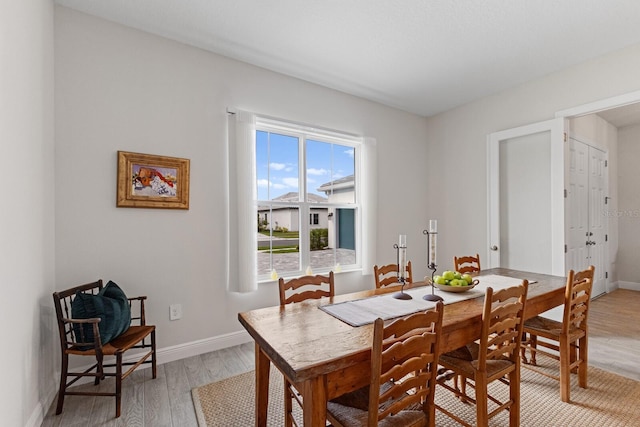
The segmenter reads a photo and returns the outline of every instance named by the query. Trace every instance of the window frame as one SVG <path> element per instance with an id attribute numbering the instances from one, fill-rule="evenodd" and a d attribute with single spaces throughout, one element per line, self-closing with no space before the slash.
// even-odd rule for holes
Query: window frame
<path id="1" fill-rule="evenodd" d="M 292 205 L 298 207 L 299 241 L 299 269 L 290 271 L 277 271 L 278 275 L 285 278 L 298 277 L 307 273 L 310 265 L 311 256 L 310 243 L 310 231 L 313 227 L 312 221 L 303 221 L 302 219 L 312 215 L 311 208 L 331 208 L 335 211 L 339 209 L 353 209 L 355 221 L 354 233 L 355 245 L 355 263 L 339 266 L 340 271 L 351 271 L 362 270 L 362 213 L 361 188 L 363 138 L 355 135 L 312 127 L 270 118 L 256 116 L 255 126 L 256 140 L 259 132 L 275 133 L 298 138 L 298 201 L 279 201 L 258 199 L 257 180 L 254 201 L 254 205 L 257 213 L 259 206 L 283 207 Z M 307 170 L 306 157 L 308 140 L 351 147 L 354 151 L 354 198 L 353 203 L 308 202 L 305 197 L 309 192 L 307 188 Z M 256 266 L 256 274 L 258 283 L 266 282 L 274 280 L 271 272 L 259 273 Z M 336 273 L 336 265 L 325 267 L 312 267 L 313 274 L 319 274 L 326 273 L 332 270 Z M 257 172 L 256 156 L 255 155 L 253 169 Z M 254 155 L 256 152 L 256 145 L 254 144 Z"/>

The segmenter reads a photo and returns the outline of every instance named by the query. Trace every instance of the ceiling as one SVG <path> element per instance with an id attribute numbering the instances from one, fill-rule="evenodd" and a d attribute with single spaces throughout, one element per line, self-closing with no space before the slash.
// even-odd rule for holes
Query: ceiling
<path id="1" fill-rule="evenodd" d="M 599 56 L 640 42 L 640 4 L 635 0 L 502 0 L 482 1 L 460 0 L 131 0 L 54 0 L 58 4 L 226 56 L 423 116 L 432 115 Z"/>

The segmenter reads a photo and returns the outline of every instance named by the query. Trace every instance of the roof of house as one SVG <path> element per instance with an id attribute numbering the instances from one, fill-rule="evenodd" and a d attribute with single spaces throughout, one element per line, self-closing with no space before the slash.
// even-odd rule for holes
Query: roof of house
<path id="1" fill-rule="evenodd" d="M 323 184 L 316 190 L 319 191 L 328 192 L 334 189 L 341 189 L 350 188 L 354 186 L 354 175 L 349 175 Z"/>
<path id="2" fill-rule="evenodd" d="M 275 201 L 290 201 L 299 202 L 299 192 L 289 192 L 273 199 Z M 307 193 L 307 201 L 311 203 L 318 203 L 327 202 L 327 198 L 321 196 L 316 194 L 311 193 Z"/>
<path id="3" fill-rule="evenodd" d="M 273 199 L 273 201 L 284 202 L 298 202 L 299 200 L 298 192 L 289 192 L 284 194 Z M 307 201 L 310 203 L 320 203 L 327 202 L 328 199 L 319 195 L 311 193 L 307 193 Z M 271 210 L 285 209 L 289 209 L 291 207 L 285 206 L 280 207 L 266 206 L 262 205 L 258 207 L 258 211 Z"/>

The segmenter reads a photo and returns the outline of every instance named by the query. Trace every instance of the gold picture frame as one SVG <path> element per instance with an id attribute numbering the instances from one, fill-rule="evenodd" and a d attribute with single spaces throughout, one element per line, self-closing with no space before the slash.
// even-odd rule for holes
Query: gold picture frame
<path id="1" fill-rule="evenodd" d="M 190 160 L 182 158 L 118 151 L 117 194 L 117 207 L 154 208 L 181 209 L 189 209 L 189 186 Z"/>

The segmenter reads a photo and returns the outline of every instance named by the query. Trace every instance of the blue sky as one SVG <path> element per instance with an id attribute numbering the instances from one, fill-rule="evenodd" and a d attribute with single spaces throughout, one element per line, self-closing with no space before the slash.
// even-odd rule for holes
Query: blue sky
<path id="1" fill-rule="evenodd" d="M 299 192 L 299 157 L 298 138 L 289 136 L 260 131 L 256 132 L 256 142 L 257 188 L 259 200 L 269 200 L 290 192 Z M 306 176 L 307 182 L 307 192 L 326 196 L 323 192 L 318 193 L 316 189 L 323 184 L 346 176 L 354 174 L 354 149 L 348 146 L 311 140 L 307 140 Z"/>

